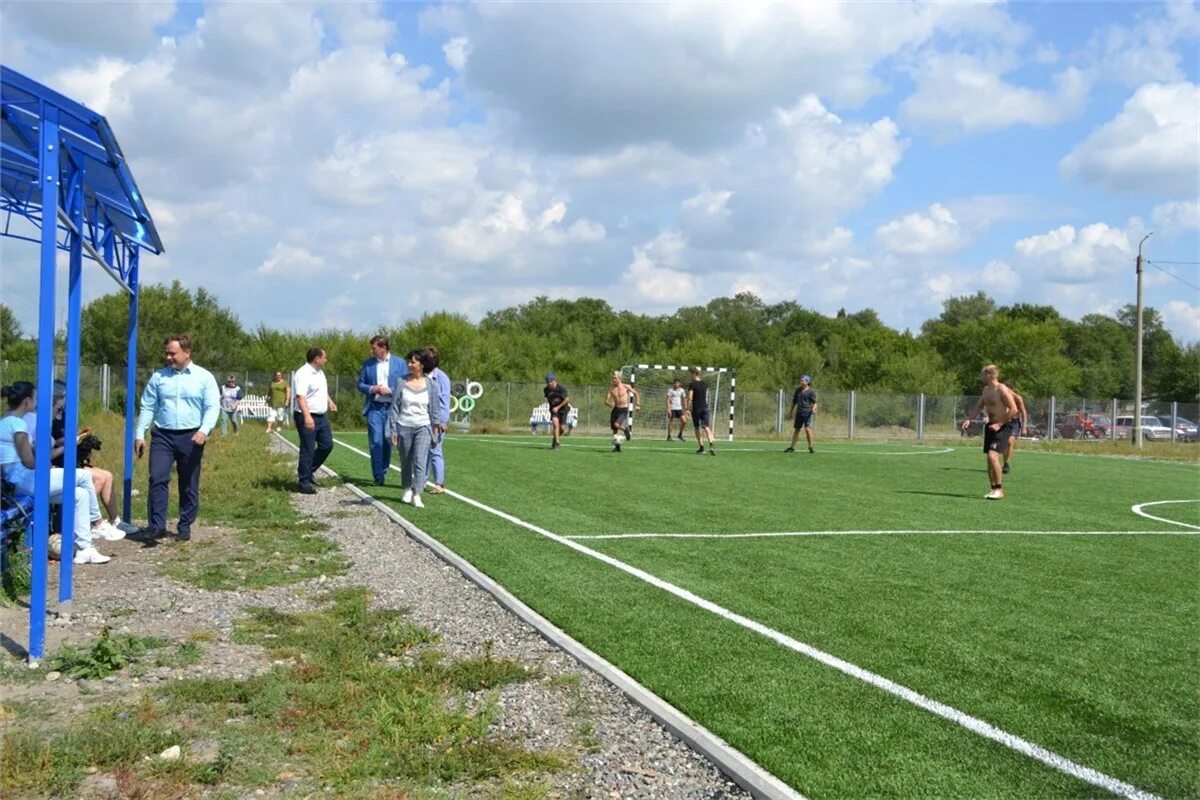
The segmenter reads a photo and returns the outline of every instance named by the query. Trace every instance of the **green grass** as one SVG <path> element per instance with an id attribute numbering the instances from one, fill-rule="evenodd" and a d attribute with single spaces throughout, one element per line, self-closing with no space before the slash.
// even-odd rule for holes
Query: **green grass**
<path id="1" fill-rule="evenodd" d="M 584 539 L 584 544 L 796 639 L 850 661 L 1118 779 L 1166 797 L 1200 796 L 1200 536 L 1014 536 L 967 534 L 688 539 Z M 561 627 L 810 797 L 882 796 L 1009 797 L 1091 797 L 1104 792 L 1000 746 L 548 539 L 448 497 L 427 497 L 423 512 L 399 505 L 399 487 L 373 487 L 367 459 L 338 447 L 329 466 L 398 509 Z M 1200 498 L 1200 471 L 1192 464 L 1019 450 L 1002 503 L 986 503 L 987 481 L 978 442 L 949 452 L 912 445 L 822 444 L 816 454 L 783 455 L 778 444 L 718 443 L 718 457 L 695 456 L 694 445 L 637 439 L 616 455 L 605 440 L 574 438 L 553 454 L 545 437 L 455 438 L 446 443 L 451 488 L 560 535 L 820 531 L 1186 531 L 1130 513 L 1134 503 Z M 1148 508 L 1157 515 L 1200 526 L 1200 503 Z M 338 436 L 365 450 L 365 435 Z"/>
<path id="2" fill-rule="evenodd" d="M 286 664 L 246 679 L 208 678 L 173 682 L 133 703 L 113 703 L 96 708 L 64 729 L 46 734 L 31 727 L 11 725 L 0 743 L 0 797 L 72 796 L 88 767 L 115 772 L 127 797 L 196 796 L 203 787 L 212 787 L 207 796 L 249 796 L 256 787 L 268 787 L 289 779 L 305 795 L 330 786 L 334 797 L 351 797 L 398 796 L 465 781 L 498 787 L 489 796 L 538 796 L 547 773 L 570 767 L 570 753 L 528 751 L 489 732 L 498 712 L 496 692 L 503 685 L 536 677 L 517 663 L 485 653 L 481 658 L 447 663 L 432 647 L 437 637 L 407 622 L 399 611 L 372 608 L 365 590 L 353 587 L 328 594 L 316 611 L 294 614 L 258 607 L 237 624 L 237 640 L 261 645 Z M 185 757 L 165 763 L 154 756 L 178 743 Z M 215 751 L 215 758 L 194 758 L 204 744 Z M 468 704 L 467 693 L 480 699 Z M 186 658 L 184 645 L 175 652 Z"/>

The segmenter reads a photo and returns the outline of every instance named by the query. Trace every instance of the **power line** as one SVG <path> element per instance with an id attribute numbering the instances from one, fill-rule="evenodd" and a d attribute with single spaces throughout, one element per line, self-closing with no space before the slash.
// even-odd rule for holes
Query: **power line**
<path id="1" fill-rule="evenodd" d="M 1176 265 L 1185 265 L 1200 266 L 1200 262 L 1194 261 L 1179 261 L 1159 260 L 1150 263 L 1154 263 Z"/>
<path id="2" fill-rule="evenodd" d="M 1159 262 L 1147 261 L 1147 263 L 1164 273 L 1182 283 L 1200 292 L 1200 286 L 1191 283 L 1159 265 L 1161 263 L 1189 263 L 1187 262 Z M 1200 266 L 1200 263 L 1196 262 L 1190 262 L 1199 266 Z"/>

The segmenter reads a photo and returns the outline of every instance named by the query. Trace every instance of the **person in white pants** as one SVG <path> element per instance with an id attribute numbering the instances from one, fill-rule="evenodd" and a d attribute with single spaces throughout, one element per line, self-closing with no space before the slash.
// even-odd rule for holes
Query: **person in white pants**
<path id="1" fill-rule="evenodd" d="M 18 382 L 0 389 L 0 395 L 7 400 L 9 410 L 0 420 L 0 473 L 22 493 L 32 495 L 34 491 L 34 471 L 35 463 L 32 446 L 23 417 L 35 408 L 35 392 L 31 383 Z M 102 519 L 99 504 L 91 477 L 85 470 L 76 469 L 73 492 L 74 514 L 75 564 L 101 564 L 110 561 L 110 557 L 99 553 L 94 544 L 94 536 L 109 540 L 123 539 L 126 534 Z M 51 468 L 50 473 L 50 501 L 59 503 L 63 502 L 65 473 L 62 468 Z"/>

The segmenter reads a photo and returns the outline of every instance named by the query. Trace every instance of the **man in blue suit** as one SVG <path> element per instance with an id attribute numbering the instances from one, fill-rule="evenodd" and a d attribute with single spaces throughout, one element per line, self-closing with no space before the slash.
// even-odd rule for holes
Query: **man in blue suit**
<path id="1" fill-rule="evenodd" d="M 400 382 L 408 376 L 408 365 L 400 358 L 391 354 L 387 337 L 378 334 L 370 340 L 372 356 L 365 360 L 359 375 L 357 387 L 365 396 L 363 414 L 366 418 L 368 430 L 368 440 L 373 476 L 376 485 L 383 485 L 390 465 L 391 444 L 384 432 L 390 407 Z"/>

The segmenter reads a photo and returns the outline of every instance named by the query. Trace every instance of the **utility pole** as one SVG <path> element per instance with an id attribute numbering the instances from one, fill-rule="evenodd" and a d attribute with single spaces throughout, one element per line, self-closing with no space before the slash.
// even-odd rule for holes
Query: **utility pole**
<path id="1" fill-rule="evenodd" d="M 1136 344 L 1135 367 L 1135 398 L 1133 443 L 1136 448 L 1141 449 L 1143 445 L 1142 414 L 1143 360 L 1143 283 L 1144 261 L 1142 253 L 1142 248 L 1145 242 L 1154 234 L 1152 230 L 1139 243 L 1138 254 L 1136 264 Z"/>

